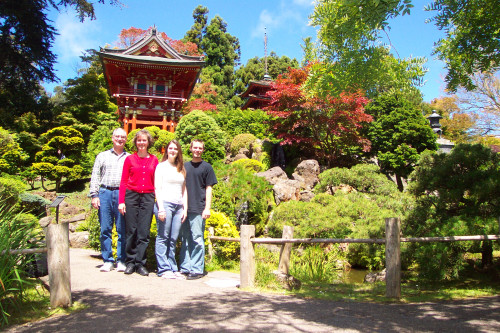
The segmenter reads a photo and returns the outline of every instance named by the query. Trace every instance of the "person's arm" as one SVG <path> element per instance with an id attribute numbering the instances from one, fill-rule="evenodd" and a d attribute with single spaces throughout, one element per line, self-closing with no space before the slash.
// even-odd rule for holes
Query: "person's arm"
<path id="1" fill-rule="evenodd" d="M 100 205 L 100 201 L 98 195 L 99 187 L 101 183 L 102 175 L 102 158 L 101 160 L 102 155 L 98 154 L 94 163 L 91 177 L 90 188 L 89 192 L 91 199 L 91 204 L 93 208 L 99 209 Z"/>
<path id="2" fill-rule="evenodd" d="M 161 195 L 162 194 L 163 186 L 163 178 L 162 167 L 158 165 L 155 170 L 154 177 L 155 194 L 158 207 L 158 218 L 162 221 L 164 221 L 166 217 L 166 213 L 163 204 L 164 201 Z"/>
<path id="3" fill-rule="evenodd" d="M 186 183 L 185 180 L 182 186 L 183 204 L 183 212 L 181 220 L 181 222 L 184 222 L 187 216 L 188 204 L 188 195 L 186 187 Z"/>
<path id="4" fill-rule="evenodd" d="M 202 214 L 202 218 L 204 219 L 208 219 L 210 216 L 210 211 L 212 199 L 212 186 L 207 186 L 206 189 L 206 194 L 205 207 Z"/>
<path id="5" fill-rule="evenodd" d="M 119 211 L 122 215 L 125 214 L 126 210 L 125 203 L 125 196 L 127 183 L 128 183 L 131 165 L 131 156 L 133 155 L 129 155 L 125 160 L 124 162 L 120 184 L 119 193 L 119 203 L 118 207 Z"/>

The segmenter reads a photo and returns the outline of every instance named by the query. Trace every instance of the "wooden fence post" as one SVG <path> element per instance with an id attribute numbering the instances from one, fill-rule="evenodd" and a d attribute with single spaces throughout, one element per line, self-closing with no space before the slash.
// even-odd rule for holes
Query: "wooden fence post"
<path id="1" fill-rule="evenodd" d="M 240 232 L 240 288 L 253 287 L 255 279 L 255 259 L 254 244 L 250 241 L 255 235 L 255 225 L 241 225 Z"/>
<path id="2" fill-rule="evenodd" d="M 49 277 L 50 295 L 50 302 L 52 307 L 68 307 L 72 305 L 71 295 L 70 272 L 69 249 L 69 223 L 56 224 L 50 223 L 47 228 L 46 238 L 47 244 L 47 253 Z"/>
<path id="3" fill-rule="evenodd" d="M 286 243 L 281 246 L 281 247 L 279 263 L 278 270 L 282 273 L 288 275 L 289 273 L 289 265 L 292 248 L 292 244 L 290 243 Z M 282 238 L 285 239 L 292 239 L 293 237 L 293 233 L 294 229 L 292 226 L 288 226 L 284 225 L 283 227 L 283 231 Z"/>
<path id="4" fill-rule="evenodd" d="M 385 252 L 386 258 L 386 297 L 399 299 L 401 296 L 401 273 L 400 250 L 400 218 L 385 218 L 386 230 L 386 248 Z"/>
<path id="5" fill-rule="evenodd" d="M 212 240 L 209 238 L 208 244 L 208 248 L 209 262 L 211 262 L 213 258 L 213 247 Z M 208 228 L 209 232 L 209 237 L 215 236 L 214 235 L 214 228 L 212 227 L 210 227 Z"/>

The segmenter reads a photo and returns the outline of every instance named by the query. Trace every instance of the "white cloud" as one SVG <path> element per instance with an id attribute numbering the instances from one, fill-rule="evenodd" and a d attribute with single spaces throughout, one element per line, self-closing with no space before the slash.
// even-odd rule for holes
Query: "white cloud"
<path id="1" fill-rule="evenodd" d="M 98 45 L 97 41 L 93 39 L 92 34 L 98 30 L 98 25 L 96 21 L 86 20 L 82 23 L 76 17 L 73 11 L 59 13 L 55 22 L 55 26 L 59 35 L 57 35 L 54 45 L 54 50 L 58 57 L 58 62 L 67 64 L 79 61 L 79 57 L 85 49 L 94 48 Z"/>
<path id="2" fill-rule="evenodd" d="M 286 29 L 296 31 L 294 32 L 301 31 L 307 28 L 308 24 L 308 16 L 311 11 L 312 13 L 312 0 L 293 0 L 291 3 L 287 1 L 282 1 L 280 6 L 273 13 L 267 9 L 262 10 L 257 24 L 251 33 L 251 38 L 261 38 L 264 34 L 264 29 L 267 28 L 268 32 L 277 30 Z M 303 6 L 311 6 L 311 10 L 309 11 L 304 9 Z M 298 8 L 298 6 L 302 6 L 302 8 Z"/>

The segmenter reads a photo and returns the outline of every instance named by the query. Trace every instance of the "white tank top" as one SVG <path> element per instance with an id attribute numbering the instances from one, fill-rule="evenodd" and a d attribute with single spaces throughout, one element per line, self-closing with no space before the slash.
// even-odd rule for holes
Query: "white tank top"
<path id="1" fill-rule="evenodd" d="M 168 202 L 176 204 L 183 204 L 182 193 L 182 187 L 184 183 L 185 179 L 184 174 L 177 172 L 177 168 L 173 166 L 168 160 L 163 162 L 159 163 L 155 171 L 155 191 L 157 198 L 156 197 L 157 202 L 163 206 L 163 202 Z"/>

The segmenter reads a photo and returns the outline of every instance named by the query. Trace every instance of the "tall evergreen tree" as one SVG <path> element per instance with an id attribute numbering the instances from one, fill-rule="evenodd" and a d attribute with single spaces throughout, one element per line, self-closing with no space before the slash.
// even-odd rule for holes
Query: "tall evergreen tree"
<path id="1" fill-rule="evenodd" d="M 31 107 L 37 104 L 37 100 L 42 95 L 39 85 L 40 81 L 52 82 L 57 80 L 53 67 L 56 57 L 50 49 L 57 33 L 55 29 L 47 18 L 46 12 L 50 6 L 56 9 L 72 7 L 76 9 L 78 16 L 82 22 L 86 18 L 95 19 L 93 2 L 82 0 L 76 1 L 70 0 L 7 0 L 1 0 L 0 6 L 0 119 L 4 119 L 31 111 Z M 112 4 L 117 4 L 119 0 L 107 0 Z M 106 0 L 98 0 L 100 4 Z"/>
<path id="2" fill-rule="evenodd" d="M 191 42 L 196 44 L 200 50 L 201 47 L 201 42 L 203 38 L 204 31 L 205 31 L 208 20 L 207 16 L 209 12 L 208 8 L 201 5 L 199 5 L 193 12 L 194 23 L 190 30 L 188 31 L 183 39 L 184 42 Z"/>

